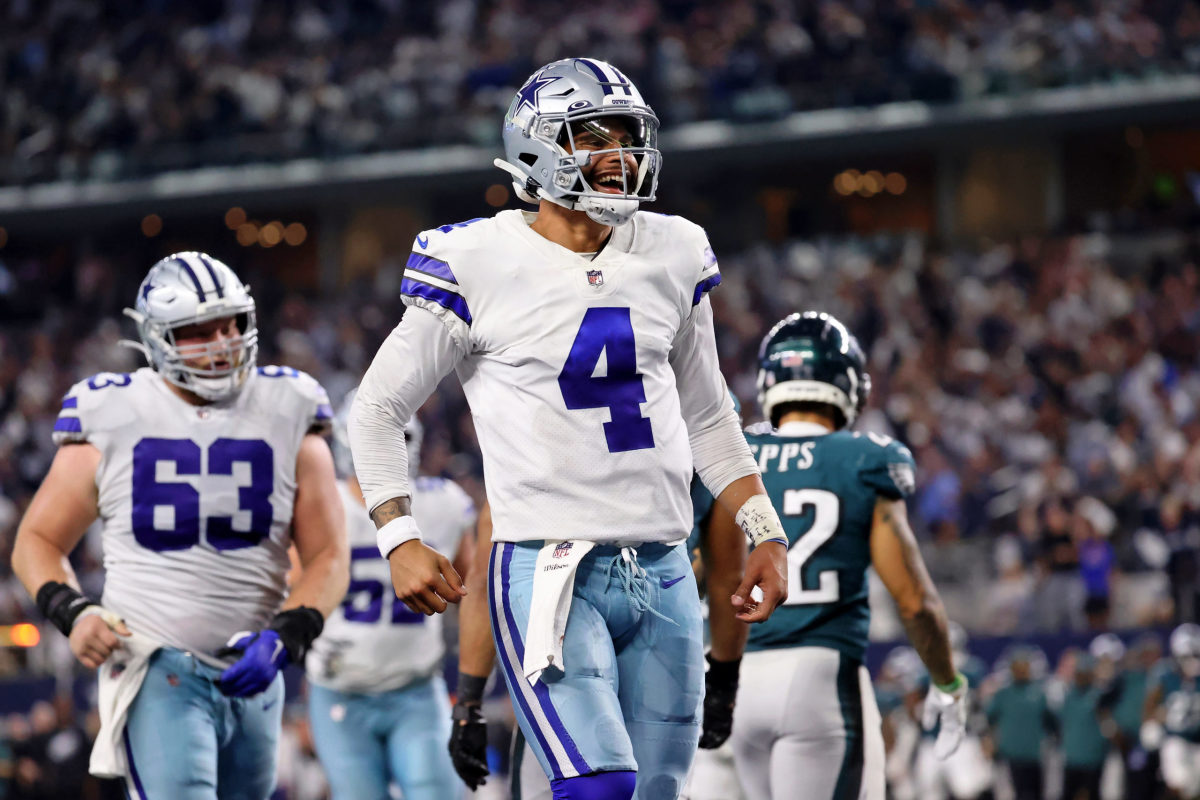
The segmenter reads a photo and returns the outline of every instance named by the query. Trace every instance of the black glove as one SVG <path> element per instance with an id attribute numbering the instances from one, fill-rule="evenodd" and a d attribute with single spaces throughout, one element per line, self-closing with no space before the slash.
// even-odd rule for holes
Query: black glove
<path id="1" fill-rule="evenodd" d="M 452 730 L 449 742 L 449 750 L 455 771 L 470 789 L 475 790 L 486 783 L 485 777 L 490 774 L 487 764 L 487 726 L 479 703 L 459 703 L 454 706 L 452 716 Z"/>
<path id="2" fill-rule="evenodd" d="M 452 731 L 448 746 L 455 771 L 473 791 L 486 783 L 485 777 L 490 774 L 487 764 L 487 725 L 481 709 L 482 701 L 488 680 L 487 676 L 475 676 L 459 671 L 457 687 L 457 700 L 452 713 Z"/>
<path id="3" fill-rule="evenodd" d="M 703 749 L 717 749 L 729 738 L 732 729 L 733 713 L 737 694 L 740 659 L 733 661 L 718 661 L 707 655 L 709 667 L 705 677 L 705 696 L 704 700 L 702 730 L 698 746 Z"/>

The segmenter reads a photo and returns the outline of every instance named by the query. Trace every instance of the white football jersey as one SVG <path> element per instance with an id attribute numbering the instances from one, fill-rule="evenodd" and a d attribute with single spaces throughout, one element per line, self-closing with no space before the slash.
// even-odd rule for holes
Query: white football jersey
<path id="1" fill-rule="evenodd" d="M 683 541 L 692 525 L 689 485 L 694 468 L 671 357 L 676 343 L 693 327 L 706 293 L 720 282 L 717 261 L 702 229 L 684 218 L 640 212 L 627 224 L 615 228 L 607 245 L 592 261 L 550 241 L 528 227 L 535 215 L 513 210 L 488 218 L 429 230 L 418 235 L 402 281 L 403 301 L 435 313 L 465 354 L 456 368 L 473 415 L 482 454 L 497 541 L 575 538 L 611 542 Z M 702 390 L 720 403 L 729 403 L 713 352 Z"/>
<path id="2" fill-rule="evenodd" d="M 54 428 L 55 443 L 88 442 L 103 453 L 96 475 L 106 576 L 102 604 L 122 615 L 133 630 L 216 664 L 213 654 L 237 631 L 262 629 L 277 611 L 285 595 L 298 452 L 304 436 L 316 426 L 327 426 L 333 415 L 324 389 L 311 377 L 290 367 L 259 367 L 236 396 L 224 403 L 196 406 L 183 401 L 150 367 L 128 374 L 103 373 L 76 384 L 67 394 Z"/>
<path id="3" fill-rule="evenodd" d="M 344 601 L 326 620 L 322 634 L 313 644 L 306 661 L 308 678 L 315 684 L 338 691 L 358 693 L 378 693 L 402 687 L 414 680 L 432 675 L 440 669 L 444 654 L 441 614 L 430 617 L 408 610 L 392 589 L 389 565 L 376 546 L 376 528 L 361 501 L 340 481 L 351 553 L 351 582 Z M 411 511 L 419 526 L 425 543 L 453 560 L 465 531 L 470 535 L 477 515 L 471 498 L 453 480 L 420 476 L 415 482 Z"/>

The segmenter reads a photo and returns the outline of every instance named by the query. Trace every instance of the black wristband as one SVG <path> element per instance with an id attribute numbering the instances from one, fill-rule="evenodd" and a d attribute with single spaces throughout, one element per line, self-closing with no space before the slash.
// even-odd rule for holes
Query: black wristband
<path id="1" fill-rule="evenodd" d="M 481 704 L 488 678 L 471 675 L 460 671 L 458 675 L 458 681 L 456 693 L 458 704 Z"/>
<path id="2" fill-rule="evenodd" d="M 715 660 L 710 654 L 706 654 L 706 659 L 709 665 L 707 676 L 709 681 L 715 685 L 725 688 L 736 689 L 738 685 L 741 658 L 731 661 Z"/>
<path id="3" fill-rule="evenodd" d="M 49 581 L 38 590 L 36 598 L 37 605 L 43 616 L 65 635 L 69 637 L 75 620 L 84 609 L 96 603 L 65 583 Z"/>
<path id="4" fill-rule="evenodd" d="M 290 662 L 303 667 L 305 657 L 312 643 L 320 634 L 323 629 L 324 617 L 320 612 L 310 607 L 303 606 L 279 612 L 271 621 L 267 628 L 276 632 L 288 653 Z"/>

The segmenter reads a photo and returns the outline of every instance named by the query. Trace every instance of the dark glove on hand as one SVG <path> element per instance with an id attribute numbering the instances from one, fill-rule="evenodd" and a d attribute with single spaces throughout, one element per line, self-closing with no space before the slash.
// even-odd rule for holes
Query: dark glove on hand
<path id="1" fill-rule="evenodd" d="M 486 783 L 485 777 L 490 774 L 487 764 L 487 726 L 479 703 L 460 703 L 454 705 L 452 717 L 452 731 L 448 746 L 455 771 L 470 789 L 475 790 Z"/>
<path id="2" fill-rule="evenodd" d="M 740 661 L 718 661 L 707 655 L 709 667 L 705 677 L 705 697 L 703 707 L 703 719 L 699 747 L 703 749 L 717 749 L 729 738 L 732 729 L 733 715 L 737 692 Z"/>

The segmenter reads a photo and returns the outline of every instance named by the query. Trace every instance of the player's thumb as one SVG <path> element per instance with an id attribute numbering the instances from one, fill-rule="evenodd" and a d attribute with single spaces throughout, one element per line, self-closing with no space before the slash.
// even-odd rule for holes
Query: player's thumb
<path id="1" fill-rule="evenodd" d="M 460 597 L 465 596 L 467 592 L 465 584 L 461 577 L 450 561 L 444 556 L 439 556 L 439 567 L 446 582 L 452 590 L 456 591 Z"/>
<path id="2" fill-rule="evenodd" d="M 731 602 L 734 607 L 740 610 L 748 602 L 753 598 L 751 596 L 755 585 L 755 581 L 752 575 L 747 574 L 731 596 Z"/>
<path id="3" fill-rule="evenodd" d="M 115 633 L 121 636 L 128 637 L 132 635 L 131 631 L 127 626 L 124 620 L 121 619 L 111 628 Z"/>

